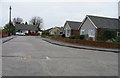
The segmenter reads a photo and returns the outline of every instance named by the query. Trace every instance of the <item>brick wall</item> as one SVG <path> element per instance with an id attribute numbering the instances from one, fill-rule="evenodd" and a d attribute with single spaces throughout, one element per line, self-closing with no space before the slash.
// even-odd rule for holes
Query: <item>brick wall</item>
<path id="1" fill-rule="evenodd" d="M 4 34 L 0 34 L 0 38 L 5 37 L 7 37 L 9 35 L 5 33 Z"/>
<path id="2" fill-rule="evenodd" d="M 79 30 L 72 30 L 71 36 L 79 36 L 80 34 Z"/>
<path id="3" fill-rule="evenodd" d="M 118 44 L 107 42 L 102 42 L 94 41 L 80 40 L 76 40 L 67 38 L 57 37 L 52 37 L 51 39 L 64 42 L 75 44 L 86 46 L 89 46 L 93 47 L 91 46 L 95 47 L 106 48 L 117 48 L 115 49 L 120 48 L 120 44 Z"/>

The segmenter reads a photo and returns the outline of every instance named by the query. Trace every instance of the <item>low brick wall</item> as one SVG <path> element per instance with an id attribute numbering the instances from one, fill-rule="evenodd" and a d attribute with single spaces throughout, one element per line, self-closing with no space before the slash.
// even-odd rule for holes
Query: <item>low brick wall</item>
<path id="1" fill-rule="evenodd" d="M 41 36 L 38 34 L 25 34 L 28 36 Z"/>
<path id="2" fill-rule="evenodd" d="M 0 38 L 4 37 L 8 37 L 8 34 L 6 33 L 2 34 L 0 34 Z"/>
<path id="3" fill-rule="evenodd" d="M 107 42 L 100 42 L 94 41 L 80 40 L 76 40 L 67 38 L 57 37 L 51 37 L 51 39 L 64 42 L 75 44 L 86 46 L 91 46 L 101 48 L 113 48 L 111 49 L 115 48 L 114 49 L 120 48 L 120 44 L 111 43 Z"/>

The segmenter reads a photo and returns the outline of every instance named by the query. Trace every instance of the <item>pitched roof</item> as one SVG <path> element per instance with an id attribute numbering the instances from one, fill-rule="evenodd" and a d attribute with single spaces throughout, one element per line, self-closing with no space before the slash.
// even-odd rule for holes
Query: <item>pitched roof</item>
<path id="1" fill-rule="evenodd" d="M 71 21 L 66 21 L 65 25 L 64 26 L 68 23 L 68 24 L 72 30 L 78 30 L 81 24 L 81 22 Z"/>
<path id="2" fill-rule="evenodd" d="M 30 30 L 34 31 L 38 30 L 38 27 L 35 25 L 31 25 L 19 24 L 15 24 L 15 29 L 18 30 Z"/>
<path id="3" fill-rule="evenodd" d="M 57 28 L 61 31 L 65 30 L 64 29 L 63 27 L 55 27 Z"/>
<path id="4" fill-rule="evenodd" d="M 48 32 L 54 28 L 50 28 L 44 31 Z"/>
<path id="5" fill-rule="evenodd" d="M 57 29 L 62 32 L 64 29 L 63 27 L 53 27 L 55 28 L 53 28 L 47 29 L 46 31 L 50 32 L 55 30 L 53 29 Z"/>
<path id="6" fill-rule="evenodd" d="M 90 19 L 94 24 L 97 28 L 105 28 L 116 29 L 120 29 L 120 27 L 118 27 L 118 19 L 114 18 L 110 18 L 104 17 L 94 16 L 88 15 L 86 16 L 90 18 Z"/>
<path id="7" fill-rule="evenodd" d="M 64 31 L 64 27 L 60 27 L 60 30 L 63 31 Z"/>

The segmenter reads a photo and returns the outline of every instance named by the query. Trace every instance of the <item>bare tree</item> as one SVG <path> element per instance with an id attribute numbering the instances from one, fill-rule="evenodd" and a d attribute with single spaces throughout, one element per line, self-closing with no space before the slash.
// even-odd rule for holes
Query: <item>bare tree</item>
<path id="1" fill-rule="evenodd" d="M 39 29 L 43 29 L 42 28 L 43 19 L 41 17 L 33 16 L 35 17 L 31 17 L 33 18 L 28 22 L 33 25 L 37 25 Z"/>
<path id="2" fill-rule="evenodd" d="M 23 21 L 23 19 L 18 17 L 17 18 L 13 18 L 13 23 L 16 24 L 21 24 Z"/>

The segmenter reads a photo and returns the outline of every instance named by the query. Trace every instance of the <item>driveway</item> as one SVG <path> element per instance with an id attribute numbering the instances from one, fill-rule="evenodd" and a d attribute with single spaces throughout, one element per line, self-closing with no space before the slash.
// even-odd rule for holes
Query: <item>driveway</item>
<path id="1" fill-rule="evenodd" d="M 118 74 L 118 55 L 117 53 L 107 52 L 96 51 L 92 50 L 78 49 L 60 46 L 54 45 L 42 40 L 43 39 L 32 36 L 19 36 L 7 42 L 2 44 L 2 75 L 5 76 L 117 76 Z"/>

